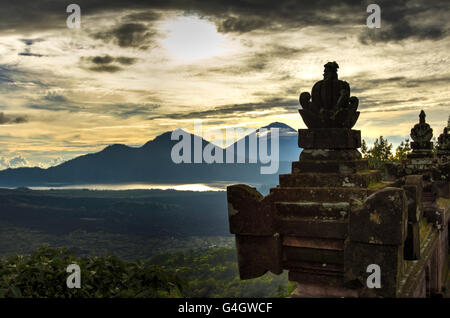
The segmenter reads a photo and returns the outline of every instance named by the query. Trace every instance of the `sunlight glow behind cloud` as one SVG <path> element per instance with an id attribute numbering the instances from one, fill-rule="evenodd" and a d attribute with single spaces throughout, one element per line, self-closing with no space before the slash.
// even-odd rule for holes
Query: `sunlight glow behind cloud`
<path id="1" fill-rule="evenodd" d="M 168 49 L 172 55 L 182 60 L 196 60 L 220 54 L 224 49 L 224 45 L 225 37 L 217 32 L 215 25 L 208 21 L 199 18 L 195 16 L 187 16 L 185 17 L 178 17 L 174 19 L 166 21 L 162 26 L 162 30 L 167 32 L 167 37 L 162 40 L 164 47 Z"/>

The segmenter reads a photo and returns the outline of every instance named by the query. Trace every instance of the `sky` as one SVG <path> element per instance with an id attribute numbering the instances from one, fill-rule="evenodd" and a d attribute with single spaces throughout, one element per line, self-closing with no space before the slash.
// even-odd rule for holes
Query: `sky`
<path id="1" fill-rule="evenodd" d="M 436 137 L 441 133 L 450 114 L 449 22 L 450 6 L 447 0 L 376 1 L 381 9 L 381 28 L 369 29 L 366 24 L 368 4 L 375 1 L 339 1 L 173 0 L 156 1 L 76 0 L 67 1 L 55 0 L 33 1 L 16 0 L 0 2 L 0 168 L 27 166 L 48 167 L 83 154 L 99 151 L 108 145 L 117 143 L 139 146 L 165 132 L 180 128 L 193 131 L 194 119 L 201 119 L 205 130 L 218 130 L 229 127 L 261 127 L 276 121 L 285 123 L 296 129 L 306 128 L 298 113 L 300 92 L 310 91 L 313 84 L 322 78 L 324 63 L 335 60 L 339 65 L 339 78 L 350 83 L 352 95 L 359 97 L 361 114 L 355 128 L 362 130 L 362 137 L 370 143 L 381 134 L 395 145 L 406 138 L 423 108 Z M 68 28 L 66 7 L 73 2 L 81 7 L 81 27 L 77 29 Z"/>

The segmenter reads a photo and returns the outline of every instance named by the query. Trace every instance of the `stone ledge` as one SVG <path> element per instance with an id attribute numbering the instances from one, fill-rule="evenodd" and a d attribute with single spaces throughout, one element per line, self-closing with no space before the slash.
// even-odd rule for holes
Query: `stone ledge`
<path id="1" fill-rule="evenodd" d="M 380 182 L 382 177 L 380 171 L 370 170 L 371 171 L 362 172 L 355 174 L 324 173 L 311 173 L 289 174 L 279 174 L 280 187 L 340 187 L 367 188 L 372 184 Z"/>
<path id="2" fill-rule="evenodd" d="M 368 169 L 368 164 L 367 160 L 353 160 L 349 161 L 333 160 L 325 160 L 321 161 L 315 160 L 301 160 L 292 163 L 292 173 L 306 173 L 310 172 L 325 173 L 336 173 L 349 174 Z"/>
<path id="3" fill-rule="evenodd" d="M 311 149 L 355 149 L 361 147 L 361 131 L 342 128 L 325 128 L 321 129 L 298 129 L 298 145 L 300 148 Z"/>

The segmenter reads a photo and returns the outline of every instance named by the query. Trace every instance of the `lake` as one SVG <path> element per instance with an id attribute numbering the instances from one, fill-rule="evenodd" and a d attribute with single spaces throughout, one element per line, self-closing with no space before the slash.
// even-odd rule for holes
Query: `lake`
<path id="1" fill-rule="evenodd" d="M 53 189 L 58 190 L 83 189 L 96 190 L 143 190 L 141 189 L 150 190 L 154 189 L 165 190 L 169 190 L 169 189 L 181 191 L 196 191 L 200 192 L 211 191 L 225 191 L 226 187 L 229 183 L 219 183 L 205 183 L 183 184 L 164 184 L 142 183 L 111 184 L 75 184 L 77 185 L 69 184 L 70 185 L 63 184 L 39 186 L 30 186 L 29 188 L 33 190 L 49 190 Z"/>

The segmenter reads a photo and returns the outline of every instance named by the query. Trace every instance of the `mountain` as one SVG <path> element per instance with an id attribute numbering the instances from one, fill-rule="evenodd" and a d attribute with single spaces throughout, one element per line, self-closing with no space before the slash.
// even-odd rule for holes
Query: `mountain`
<path id="1" fill-rule="evenodd" d="M 171 154 L 172 149 L 180 140 L 171 140 L 172 132 L 163 133 L 139 148 L 118 144 L 109 145 L 100 152 L 83 155 L 47 169 L 35 168 L 19 168 L 0 171 L 0 186 L 6 187 L 66 184 L 136 183 L 186 183 L 209 182 L 240 182 L 268 184 L 277 184 L 279 173 L 286 173 L 290 171 L 291 162 L 298 159 L 301 150 L 297 147 L 297 133 L 293 128 L 281 123 L 273 123 L 267 126 L 259 128 L 253 137 L 248 135 L 223 150 L 223 162 L 226 162 L 226 151 L 234 150 L 233 158 L 235 163 L 222 164 L 218 163 L 207 164 L 202 160 L 203 164 L 195 163 L 184 163 L 176 164 L 172 161 Z M 257 141 L 256 153 L 259 154 L 259 141 L 263 135 L 267 133 L 267 144 L 269 150 L 272 144 L 272 137 L 270 133 L 264 132 L 263 128 L 279 128 L 279 150 L 280 158 L 278 174 L 265 175 L 260 173 L 261 166 L 266 166 L 270 164 L 249 164 L 250 149 L 249 142 L 255 136 Z M 203 149 L 208 146 L 216 153 L 223 149 L 218 147 L 198 136 L 179 130 L 183 137 L 190 141 L 191 149 L 191 162 L 194 162 L 194 151 L 196 142 Z M 245 154 L 238 153 L 238 144 L 245 142 Z M 236 163 L 238 158 L 247 163 Z"/>

